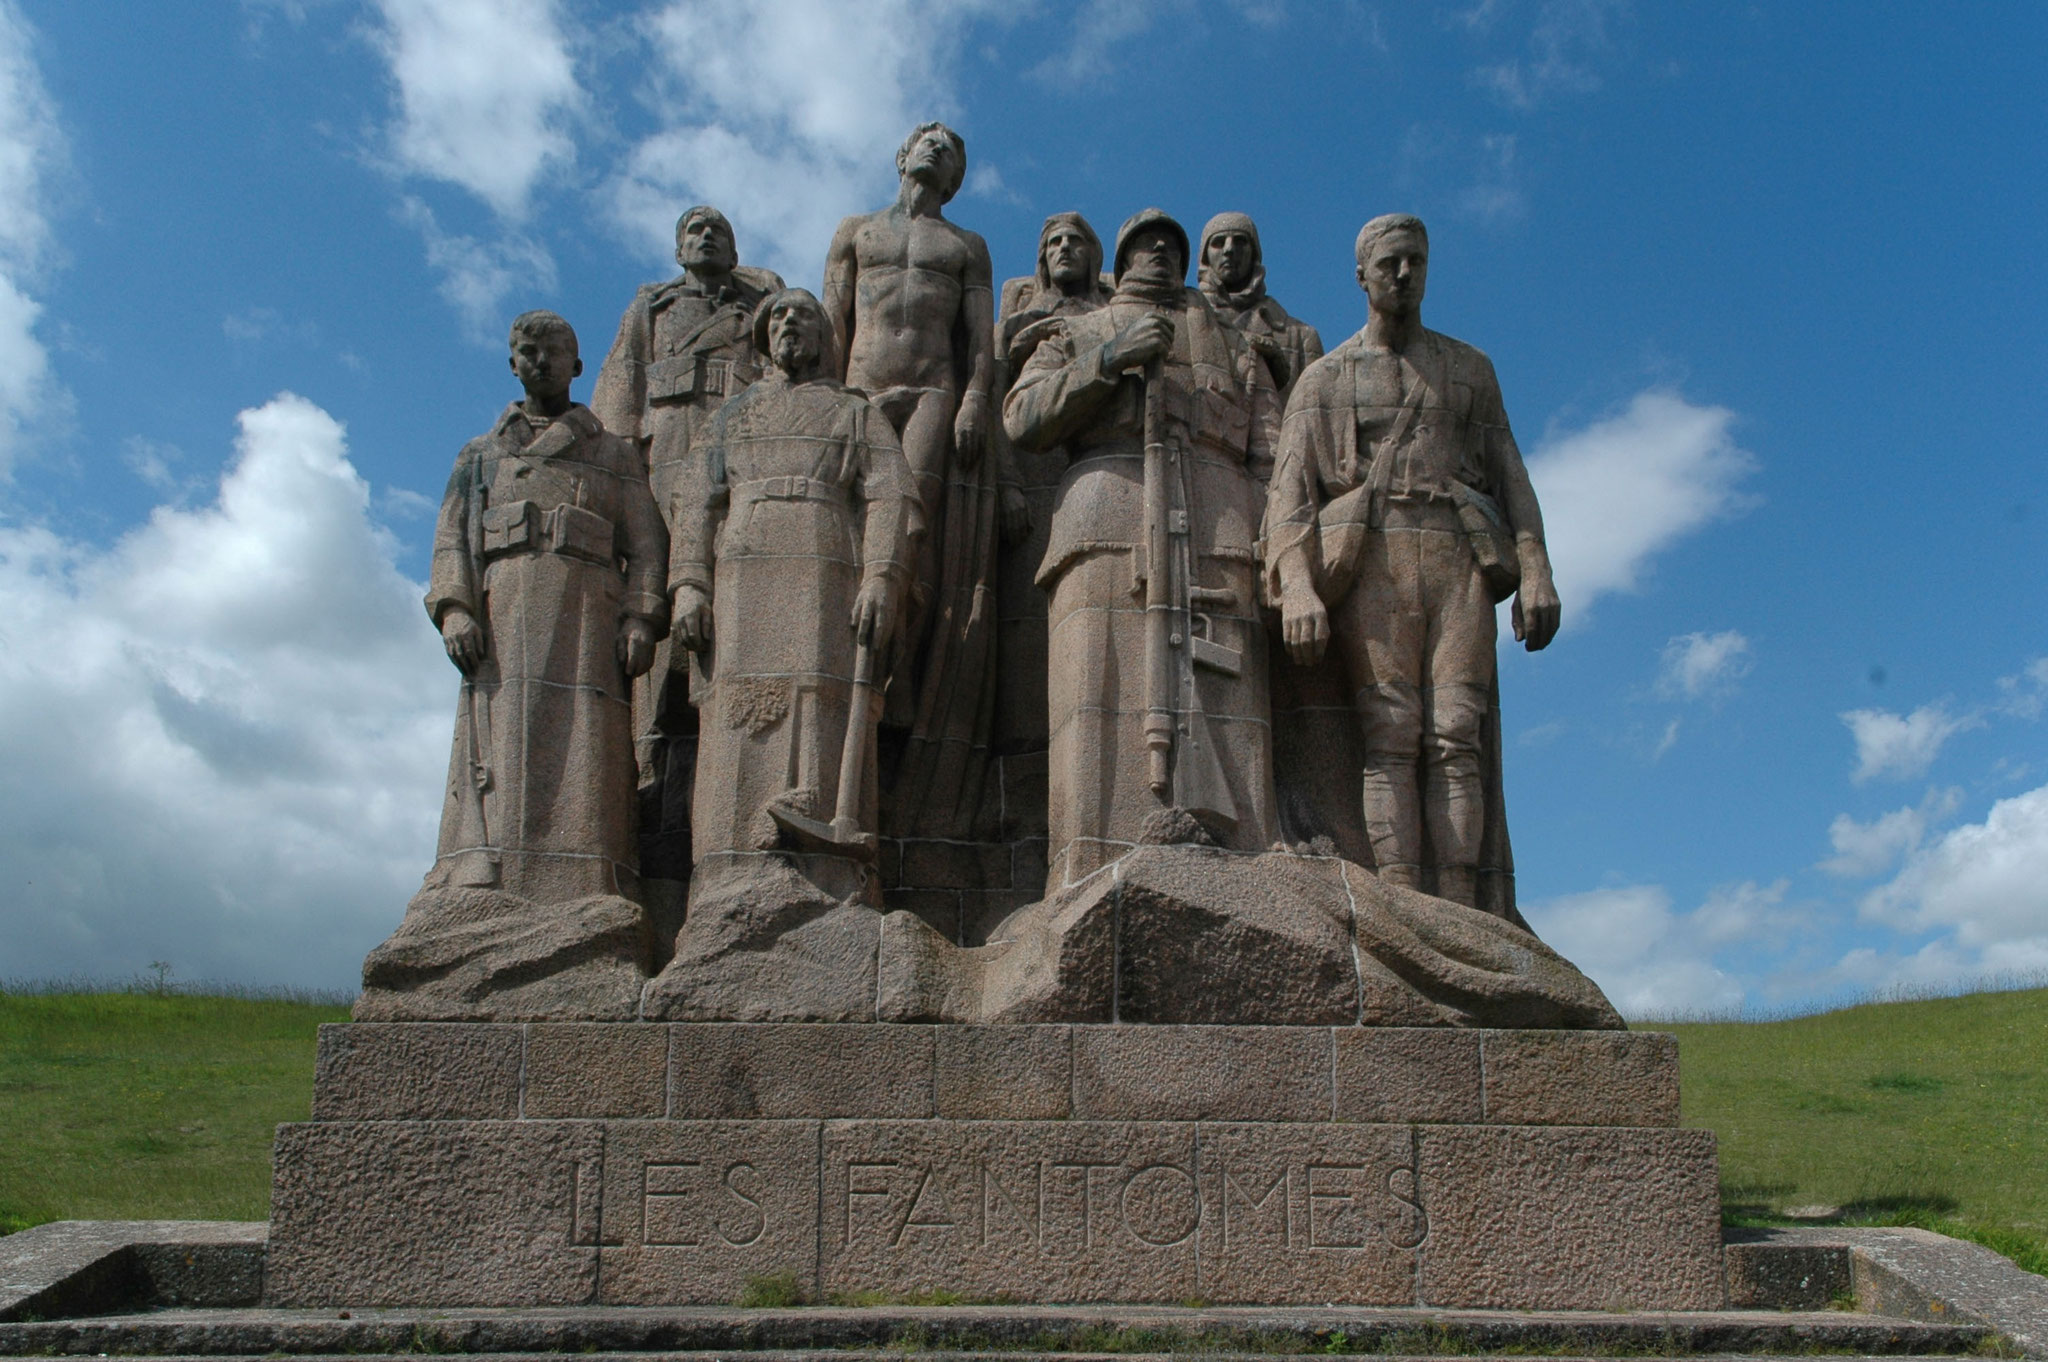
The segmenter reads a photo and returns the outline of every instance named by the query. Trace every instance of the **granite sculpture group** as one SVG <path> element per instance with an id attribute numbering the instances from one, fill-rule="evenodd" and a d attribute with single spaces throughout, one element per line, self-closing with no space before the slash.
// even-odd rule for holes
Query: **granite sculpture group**
<path id="1" fill-rule="evenodd" d="M 930 122 L 902 144 L 895 204 L 842 222 L 826 258 L 824 301 L 739 261 L 731 223 L 706 205 L 677 221 L 678 278 L 644 287 L 628 307 L 587 409 L 567 399 L 580 363 L 569 324 L 547 312 L 514 323 L 512 367 L 528 393 L 460 456 L 440 513 L 428 608 L 464 678 L 438 859 L 401 927 L 366 963 L 363 1019 L 1078 1021 L 1127 1016 L 1124 992 L 1222 1019 L 1320 1023 L 1351 1011 L 1384 1020 L 1615 1026 L 1596 988 L 1533 939 L 1516 910 L 1501 793 L 1494 605 L 1512 594 L 1516 637 L 1541 649 L 1559 622 L 1539 511 L 1486 356 L 1422 325 L 1429 238 L 1419 219 L 1394 213 L 1367 222 L 1354 249 L 1368 324 L 1333 352 L 1267 292 L 1259 228 L 1245 213 L 1218 213 L 1196 241 L 1157 208 L 1125 221 L 1109 256 L 1079 213 L 1047 219 L 1034 274 L 1007 282 L 998 314 L 986 244 L 942 215 L 967 168 L 959 134 Z M 1107 978 L 1091 919 L 1138 894 L 1181 920 L 1157 977 Z"/>
<path id="2" fill-rule="evenodd" d="M 1046 219 L 1033 272 L 996 290 L 985 242 L 942 215 L 967 168 L 960 136 L 933 122 L 902 144 L 897 202 L 839 226 L 818 297 L 740 263 L 726 217 L 700 205 L 677 222 L 679 275 L 633 298 L 586 409 L 568 398 L 581 363 L 569 323 L 544 311 L 514 321 L 511 366 L 527 394 L 459 455 L 437 526 L 428 608 L 463 679 L 437 860 L 394 934 L 368 956 L 353 1025 L 323 1027 L 312 1121 L 279 1128 L 265 1294 L 277 1306 L 729 1303 L 754 1274 L 791 1272 L 801 1291 L 1088 1300 L 1704 1308 L 1723 1299 L 1713 1135 L 1677 1128 L 1676 1046 L 1626 1029 L 1597 986 L 1531 934 L 1516 908 L 1502 796 L 1495 606 L 1511 596 L 1514 635 L 1539 650 L 1559 625 L 1541 516 L 1485 355 L 1422 325 L 1429 237 L 1413 216 L 1373 217 L 1354 244 L 1367 324 L 1334 351 L 1268 294 L 1257 225 L 1219 213 L 1195 240 L 1157 208 L 1130 216 L 1108 250 L 1078 212 Z"/>

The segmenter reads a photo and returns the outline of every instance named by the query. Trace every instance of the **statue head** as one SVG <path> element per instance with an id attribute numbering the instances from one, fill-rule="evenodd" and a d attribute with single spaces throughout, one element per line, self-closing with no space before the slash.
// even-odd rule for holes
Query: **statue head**
<path id="1" fill-rule="evenodd" d="M 826 369 L 831 333 L 828 319 L 820 301 L 805 288 L 786 288 L 766 298 L 758 307 L 753 318 L 753 336 L 756 349 L 769 357 L 776 367 L 795 382 L 819 376 Z"/>
<path id="2" fill-rule="evenodd" d="M 1096 287 L 1102 264 L 1102 247 L 1098 236 L 1079 212 L 1061 212 L 1046 218 L 1040 234 L 1036 274 L 1040 292 L 1058 292 L 1074 295 L 1087 293 Z"/>
<path id="3" fill-rule="evenodd" d="M 1428 240 L 1426 228 L 1420 219 L 1410 214 L 1395 213 L 1378 216 L 1363 225 L 1356 240 L 1357 277 L 1375 312 L 1390 316 L 1410 315 L 1419 309 L 1426 287 Z"/>
<path id="4" fill-rule="evenodd" d="M 547 310 L 531 310 L 517 316 L 511 325 L 509 339 L 510 367 L 530 397 L 542 399 L 566 397 L 572 380 L 582 373 L 577 337 L 571 325 L 557 313 Z"/>
<path id="5" fill-rule="evenodd" d="M 729 273 L 737 263 L 736 240 L 729 220 L 717 209 L 708 205 L 697 205 L 686 210 L 677 221 L 675 234 L 676 244 L 675 256 L 679 264 L 690 271 L 715 275 Z"/>
<path id="6" fill-rule="evenodd" d="M 1159 208 L 1147 208 L 1127 219 L 1118 232 L 1115 249 L 1114 276 L 1120 286 L 1128 273 L 1145 282 L 1179 283 L 1185 280 L 1189 254 L 1189 244 L 1186 232 L 1176 220 Z"/>
<path id="7" fill-rule="evenodd" d="M 900 176 L 924 179 L 937 189 L 942 203 L 950 201 L 963 183 L 966 170 L 966 153 L 964 141 L 959 134 L 941 122 L 931 121 L 922 124 L 912 131 L 899 149 L 895 160 Z"/>
<path id="8" fill-rule="evenodd" d="M 1257 227 L 1248 215 L 1238 212 L 1224 212 L 1212 217 L 1203 229 L 1200 265 L 1200 277 L 1203 287 L 1223 292 L 1239 292 L 1251 284 L 1262 267 L 1262 250 Z"/>

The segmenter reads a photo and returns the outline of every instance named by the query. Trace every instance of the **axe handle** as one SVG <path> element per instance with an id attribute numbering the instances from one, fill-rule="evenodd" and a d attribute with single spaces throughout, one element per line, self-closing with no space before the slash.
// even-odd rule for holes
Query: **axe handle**
<path id="1" fill-rule="evenodd" d="M 847 726 L 841 759 L 833 822 L 834 832 L 842 836 L 858 831 L 866 752 L 871 718 L 873 687 L 873 649 L 869 643 L 861 642 L 857 646 Z"/>

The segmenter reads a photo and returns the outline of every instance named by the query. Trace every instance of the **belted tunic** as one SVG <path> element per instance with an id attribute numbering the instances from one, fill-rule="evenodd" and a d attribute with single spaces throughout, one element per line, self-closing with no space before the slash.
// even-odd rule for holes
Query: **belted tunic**
<path id="1" fill-rule="evenodd" d="M 667 536 L 634 447 L 604 430 L 589 409 L 578 405 L 551 421 L 531 416 L 515 402 L 488 433 L 464 446 L 451 474 L 437 523 L 426 608 L 438 627 L 456 607 L 470 614 L 485 631 L 486 653 L 465 687 L 456 726 L 437 862 L 426 878 L 428 886 L 492 886 L 535 901 L 554 902 L 602 893 L 631 895 L 636 862 L 631 805 L 634 771 L 629 688 L 616 652 L 622 618 L 642 618 L 658 636 L 667 629 Z"/>
<path id="2" fill-rule="evenodd" d="M 887 575 L 907 593 L 912 537 L 921 527 L 921 511 L 910 470 L 890 423 L 860 393 L 824 378 L 796 383 L 775 370 L 720 409 L 709 428 L 702 491 L 692 505 L 680 504 L 670 584 L 704 589 L 712 599 L 713 627 L 693 811 L 694 854 L 701 880 L 711 863 L 770 849 L 778 840 L 767 806 L 774 801 L 829 818 L 848 721 L 856 648 L 852 614 L 863 581 Z M 861 824 L 875 827 L 875 764 L 870 760 Z"/>

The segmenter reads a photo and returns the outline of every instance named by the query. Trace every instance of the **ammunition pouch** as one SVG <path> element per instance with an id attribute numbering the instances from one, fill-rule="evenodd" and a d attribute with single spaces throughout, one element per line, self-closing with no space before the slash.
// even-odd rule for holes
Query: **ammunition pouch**
<path id="1" fill-rule="evenodd" d="M 686 353 L 668 356 L 646 365 L 647 396 L 650 401 L 678 403 L 711 400 L 716 404 L 741 391 L 759 376 L 759 368 L 743 361 L 713 358 L 702 353 Z"/>
<path id="2" fill-rule="evenodd" d="M 482 555 L 486 561 L 521 552 L 549 552 L 603 566 L 616 564 L 615 526 L 609 518 L 584 508 L 565 504 L 543 510 L 533 502 L 523 500 L 485 509 L 482 530 Z"/>

